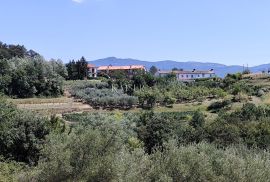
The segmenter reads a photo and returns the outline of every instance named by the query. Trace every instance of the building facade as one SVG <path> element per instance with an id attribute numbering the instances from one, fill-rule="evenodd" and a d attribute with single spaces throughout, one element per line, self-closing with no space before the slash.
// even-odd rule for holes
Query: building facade
<path id="1" fill-rule="evenodd" d="M 88 64 L 87 66 L 88 70 L 88 77 L 92 78 L 96 78 L 97 76 L 97 70 L 98 66 L 97 68 L 96 66 L 92 64 Z"/>
<path id="2" fill-rule="evenodd" d="M 166 75 L 172 74 L 172 73 L 176 75 L 177 80 L 182 81 L 191 81 L 197 79 L 207 78 L 211 78 L 216 77 L 215 73 L 213 69 L 207 71 L 195 70 L 195 69 L 191 71 L 158 71 L 157 74 L 158 76 L 163 77 L 168 76 Z"/>
<path id="3" fill-rule="evenodd" d="M 113 65 L 106 66 L 102 66 L 96 67 L 95 65 L 89 64 L 88 65 L 88 76 L 92 78 L 94 78 L 98 76 L 99 75 L 105 75 L 109 76 L 114 72 L 118 71 L 122 71 L 126 73 L 129 76 L 131 76 L 135 74 L 136 72 L 141 71 L 146 71 L 146 70 L 145 66 L 141 65 L 137 65 L 121 66 L 111 66 Z"/>

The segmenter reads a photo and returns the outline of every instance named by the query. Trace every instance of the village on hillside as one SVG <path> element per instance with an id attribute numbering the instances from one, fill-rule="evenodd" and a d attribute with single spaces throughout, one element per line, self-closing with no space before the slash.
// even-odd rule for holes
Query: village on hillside
<path id="1" fill-rule="evenodd" d="M 129 76 L 130 77 L 139 72 L 146 72 L 148 71 L 144 65 L 129 65 L 115 66 L 111 65 L 105 66 L 96 66 L 92 64 L 88 64 L 87 67 L 88 73 L 88 77 L 91 78 L 95 78 L 103 76 L 109 77 L 115 72 L 121 72 Z M 217 76 L 214 69 L 206 70 L 199 70 L 195 69 L 191 70 L 175 69 L 177 68 L 170 70 L 161 70 L 157 68 L 155 73 L 154 76 L 159 77 L 164 77 L 169 75 L 174 74 L 177 80 L 185 82 L 186 81 L 193 81 L 197 79 L 212 78 L 218 77 Z M 252 72 L 247 68 L 243 67 L 243 78 L 253 78 L 251 79 L 266 77 L 264 76 L 269 76 L 270 70 L 266 71 L 256 72 Z"/>
<path id="2" fill-rule="evenodd" d="M 96 78 L 102 75 L 110 76 L 113 72 L 120 71 L 125 73 L 126 75 L 131 76 L 138 72 L 146 72 L 147 70 L 144 65 L 134 65 L 114 66 L 110 65 L 106 66 L 96 66 L 92 64 L 88 64 L 87 66 L 88 70 L 88 77 L 92 78 Z M 157 70 L 155 74 L 154 75 L 158 77 L 164 77 L 171 74 L 175 74 L 177 80 L 182 81 L 191 81 L 196 79 L 205 78 L 212 78 L 216 77 L 215 73 L 213 69 L 209 70 L 198 70 L 194 69 L 192 70 L 184 70 L 180 69 L 178 70 L 173 70 L 169 71 L 161 70 Z"/>

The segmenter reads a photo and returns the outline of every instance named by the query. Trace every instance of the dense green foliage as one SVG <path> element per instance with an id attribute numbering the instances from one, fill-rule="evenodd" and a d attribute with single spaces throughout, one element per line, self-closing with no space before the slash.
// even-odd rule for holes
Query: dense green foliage
<path id="1" fill-rule="evenodd" d="M 110 88 L 110 87 L 107 83 L 103 82 L 95 81 L 85 81 L 74 85 L 69 88 L 71 95 L 75 97 L 77 99 L 81 99 L 86 103 L 87 103 L 95 108 L 105 108 L 114 109 L 112 108 L 128 109 L 132 108 L 138 102 L 136 97 L 125 94 L 122 89 Z"/>
<path id="2" fill-rule="evenodd" d="M 244 144 L 248 147 L 254 147 L 266 149 L 270 146 L 269 140 L 270 136 L 270 125 L 268 121 L 270 118 L 270 107 L 258 107 L 252 104 L 245 104 L 240 110 L 230 113 L 221 112 L 219 116 L 213 122 L 207 122 L 207 121 L 203 113 L 199 111 L 193 112 L 171 113 L 159 113 L 147 112 L 139 115 L 135 113 L 121 115 L 120 120 L 133 130 L 128 133 L 132 133 L 136 132 L 136 137 L 144 143 L 145 151 L 150 154 L 156 147 L 162 147 L 163 143 L 167 142 L 173 138 L 177 140 L 179 144 L 185 144 L 196 143 L 206 141 L 210 143 L 214 143 L 219 146 L 223 147 L 235 144 L 235 145 L 240 143 Z M 75 114 L 76 115 L 67 115 L 66 120 L 84 123 L 96 124 L 98 120 L 106 120 L 106 118 L 114 118 L 119 119 L 119 116 L 111 114 L 109 115 L 103 114 L 102 116 L 94 114 L 79 115 Z"/>
<path id="3" fill-rule="evenodd" d="M 32 50 L 28 50 L 22 45 L 10 45 L 0 42 L 0 59 L 10 59 L 14 57 L 24 58 L 25 57 L 32 57 L 39 56 L 39 54 Z"/>
<path id="4" fill-rule="evenodd" d="M 40 96 L 58 96 L 63 94 L 63 77 L 56 72 L 57 68 L 54 61 L 46 62 L 40 57 L 36 57 L 32 58 L 13 58 L 9 60 L 4 59 L 0 59 L 0 68 L 1 66 L 0 75 L 0 91 L 9 96 L 22 98 Z"/>
<path id="5" fill-rule="evenodd" d="M 153 75 L 154 75 L 158 72 L 158 68 L 154 66 L 151 66 L 149 70 L 149 73 Z"/>
<path id="6" fill-rule="evenodd" d="M 18 181 L 20 173 L 27 169 L 27 166 L 22 163 L 18 163 L 14 161 L 5 160 L 0 157 L 0 181 L 6 182 L 13 181 Z"/>
<path id="7" fill-rule="evenodd" d="M 107 130 L 87 130 L 87 132 L 83 132 L 75 137 L 71 135 L 67 139 L 55 138 L 50 138 L 50 141 L 44 150 L 45 159 L 38 165 L 35 177 L 38 181 L 134 181 L 228 181 L 255 181 L 260 178 L 263 181 L 267 181 L 270 175 L 268 169 L 270 166 L 269 157 L 269 153 L 257 152 L 249 151 L 245 148 L 231 147 L 225 150 L 219 149 L 212 145 L 204 143 L 177 147 L 172 143 L 166 144 L 162 152 L 158 150 L 150 155 L 145 154 L 141 149 L 136 149 L 132 151 L 128 150 L 125 145 L 120 145 L 123 141 L 120 134 L 114 134 Z"/>
<path id="8" fill-rule="evenodd" d="M 47 139 L 42 151 L 42 155 L 37 166 L 31 169 L 27 169 L 21 170 L 21 179 L 28 181 L 30 179 L 40 181 L 255 181 L 259 179 L 266 182 L 270 176 L 269 170 L 270 164 L 269 158 L 270 152 L 254 149 L 249 149 L 242 145 L 232 146 L 221 148 L 216 145 L 198 141 L 197 145 L 192 142 L 195 137 L 188 137 L 188 133 L 194 132 L 193 136 L 200 136 L 198 132 L 200 129 L 207 127 L 208 123 L 203 124 L 204 117 L 200 112 L 190 113 L 147 113 L 138 116 L 130 113 L 124 114 L 119 113 L 113 114 L 74 114 L 65 116 L 66 119 L 79 122 L 79 124 L 74 125 L 72 131 L 68 133 L 52 133 Z M 152 150 L 148 151 L 149 146 Z M 190 139 L 188 142 L 186 138 Z"/>
<path id="9" fill-rule="evenodd" d="M 52 117 L 50 120 L 44 117 L 40 117 L 30 112 L 23 111 L 16 109 L 16 107 L 8 103 L 4 99 L 0 99 L 0 104 L 0 156 L 2 156 L 6 159 L 11 159 L 20 162 L 24 162 L 31 165 L 36 164 L 39 159 L 41 149 L 45 141 L 45 137 L 52 131 L 59 132 L 63 132 L 65 129 L 65 125 L 60 123 L 63 121 L 56 119 L 58 118 Z"/>
<path id="10" fill-rule="evenodd" d="M 67 74 L 65 66 L 61 60 L 57 60 L 45 61 L 39 54 L 32 50 L 27 50 L 24 46 L 18 45 L 10 45 L 4 44 L 0 41 L 0 92 L 1 92 L 11 97 L 15 97 L 24 98 L 45 96 L 46 97 L 51 96 L 55 97 L 63 94 L 63 89 L 62 87 L 64 78 L 66 78 Z"/>
<path id="11" fill-rule="evenodd" d="M 227 93 L 222 89 L 220 88 L 214 88 L 202 86 L 191 85 L 187 85 L 183 83 L 175 81 L 169 81 L 165 83 L 167 84 L 161 84 L 163 83 L 158 84 L 154 87 L 145 87 L 142 89 L 136 91 L 135 94 L 139 99 L 140 105 L 143 107 L 154 107 L 157 103 L 161 105 L 169 106 L 173 104 L 174 103 L 179 103 L 195 101 L 203 101 L 204 99 L 211 98 L 221 98 L 225 97 Z"/>
<path id="12" fill-rule="evenodd" d="M 228 99 L 224 100 L 211 103 L 208 107 L 207 110 L 213 112 L 213 113 L 217 113 L 221 111 L 222 110 L 226 110 L 227 108 L 227 111 L 230 107 L 232 103 L 232 101 Z"/>
<path id="13" fill-rule="evenodd" d="M 210 142 L 213 142 L 221 146 L 225 146 L 233 144 L 243 143 L 250 147 L 258 147 L 264 149 L 269 148 L 270 144 L 270 122 L 269 124 L 270 116 L 270 110 L 269 106 L 265 107 L 261 106 L 258 107 L 253 104 L 247 103 L 249 104 L 245 104 L 241 110 L 230 113 L 221 113 L 217 120 L 206 128 L 208 133 L 208 138 Z"/>
<path id="14" fill-rule="evenodd" d="M 67 64 L 66 65 L 67 71 L 68 73 L 68 77 L 66 77 L 70 80 L 82 80 L 88 77 L 88 70 L 87 66 L 88 64 L 85 58 L 83 56 L 80 60 L 76 61 L 73 60 L 71 61 Z"/>
<path id="15" fill-rule="evenodd" d="M 105 108 L 119 108 L 126 109 L 138 105 L 143 108 L 153 108 L 156 104 L 169 107 L 173 107 L 173 103 L 178 103 L 196 101 L 201 101 L 208 98 L 223 98 L 227 93 L 223 89 L 219 88 L 210 88 L 203 86 L 192 85 L 192 86 L 173 80 L 170 78 L 155 78 L 149 74 L 138 74 L 133 77 L 129 80 L 124 78 L 115 80 L 108 80 L 103 82 L 95 81 L 82 82 L 74 83 L 74 85 L 69 87 L 70 93 L 77 98 L 82 100 L 96 108 L 100 107 Z"/>
<path id="16" fill-rule="evenodd" d="M 267 149 L 269 148 L 270 128 L 269 121 L 270 107 L 258 107 L 252 104 L 246 104 L 239 110 L 229 113 L 221 112 L 214 122 L 208 122 L 203 113 L 199 111 L 193 112 L 155 113 L 150 111 L 141 114 L 135 113 L 98 113 L 68 114 L 64 116 L 65 120 L 73 122 L 72 128 L 68 131 L 55 116 L 50 120 L 19 111 L 9 104 L 1 104 L 1 116 L 0 139 L 2 160 L 0 160 L 1 168 L 0 177 L 5 180 L 18 179 L 26 181 L 150 181 L 243 181 L 260 179 L 264 181 L 269 178 L 270 154 Z M 21 154 L 11 149 L 15 148 L 27 155 L 21 160 Z M 37 165 L 31 167 L 27 167 L 19 161 Z M 3 147 L 11 150 L 2 150 Z M 20 114 L 20 119 L 15 118 Z M 12 158 L 13 162 L 8 160 Z M 19 143 L 13 141 L 20 141 Z"/>
<path id="17" fill-rule="evenodd" d="M 242 93 L 246 94 L 250 96 L 258 95 L 258 91 L 262 88 L 259 86 L 253 85 L 248 83 L 248 80 L 244 79 L 242 74 L 241 73 L 238 73 L 234 74 L 229 74 L 223 79 L 218 78 L 210 79 L 202 79 L 196 80 L 195 85 L 199 86 L 212 87 L 220 88 L 229 93 L 235 95 Z"/>

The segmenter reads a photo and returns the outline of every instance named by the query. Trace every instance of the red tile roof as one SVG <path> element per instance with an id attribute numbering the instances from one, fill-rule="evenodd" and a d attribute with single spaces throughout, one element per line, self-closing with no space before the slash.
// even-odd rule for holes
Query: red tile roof
<path id="1" fill-rule="evenodd" d="M 145 67 L 142 65 L 138 65 L 122 66 L 113 66 L 109 65 L 111 66 L 102 66 L 98 67 L 99 72 L 100 71 L 111 70 L 145 70 Z"/>
<path id="2" fill-rule="evenodd" d="M 97 67 L 93 64 L 89 64 L 88 63 L 87 68 L 94 68 Z"/>

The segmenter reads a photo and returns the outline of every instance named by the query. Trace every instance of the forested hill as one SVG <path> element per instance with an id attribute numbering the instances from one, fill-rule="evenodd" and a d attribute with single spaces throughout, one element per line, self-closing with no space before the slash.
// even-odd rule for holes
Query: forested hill
<path id="1" fill-rule="evenodd" d="M 170 70 L 175 67 L 177 68 L 181 68 L 185 70 L 190 70 L 194 69 L 205 70 L 213 69 L 215 70 L 217 75 L 223 78 L 226 74 L 231 73 L 242 72 L 243 70 L 243 66 L 237 65 L 229 66 L 222 64 L 215 63 L 191 62 L 180 62 L 168 60 L 164 61 L 159 61 L 155 62 L 145 61 L 133 59 L 122 59 L 114 57 L 107 57 L 109 58 L 100 59 L 92 61 L 90 62 L 93 64 L 98 65 L 96 66 L 107 65 L 145 65 L 148 70 L 152 65 L 156 66 L 158 69 L 165 70 Z M 257 66 L 253 67 L 249 67 L 252 72 L 264 71 L 267 71 L 270 66 L 270 64 L 266 64 Z"/>

